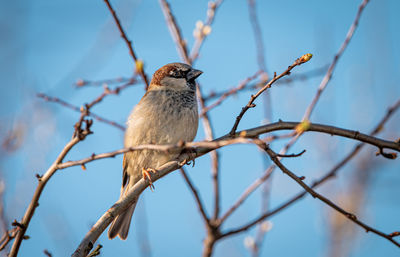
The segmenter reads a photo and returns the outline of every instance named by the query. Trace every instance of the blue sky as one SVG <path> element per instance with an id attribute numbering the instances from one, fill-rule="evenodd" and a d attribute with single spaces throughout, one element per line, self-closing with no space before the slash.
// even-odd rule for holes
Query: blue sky
<path id="1" fill-rule="evenodd" d="M 0 53 L 0 73 L 3 81 L 0 97 L 0 137 L 14 127 L 22 127 L 24 138 L 21 148 L 12 153 L 4 153 L 0 160 L 0 171 L 6 185 L 5 212 L 9 220 L 20 219 L 31 198 L 36 185 L 35 173 L 42 173 L 48 168 L 70 137 L 79 114 L 54 104 L 41 101 L 34 96 L 39 92 L 62 98 L 78 106 L 90 101 L 102 92 L 102 88 L 77 89 L 72 85 L 79 79 L 95 80 L 131 76 L 134 64 L 103 1 L 42 1 L 10 1 L 0 11 L 0 30 L 2 34 Z M 400 36 L 398 32 L 400 2 L 395 0 L 369 1 L 354 37 L 339 63 L 331 81 L 310 121 L 369 132 L 399 96 Z M 22 243 L 20 256 L 43 256 L 42 249 L 47 249 L 57 257 L 71 254 L 90 227 L 118 198 L 120 185 L 122 156 L 88 164 L 86 172 L 77 167 L 59 171 L 46 187 L 27 233 L 32 238 Z M 265 47 L 265 55 L 268 72 L 281 72 L 297 58 L 310 51 L 314 56 L 312 61 L 294 69 L 293 74 L 311 71 L 330 63 L 354 19 L 360 1 L 303 1 L 288 0 L 284 1 L 257 1 L 259 18 Z M 127 241 L 109 240 L 103 235 L 98 242 L 103 245 L 102 256 L 136 256 L 140 254 L 139 243 L 145 230 L 150 240 L 152 256 L 200 256 L 205 233 L 203 225 L 191 195 L 179 173 L 175 172 L 157 182 L 155 192 L 146 191 L 140 200 L 132 225 L 133 229 Z M 226 1 L 219 8 L 210 36 L 204 44 L 195 67 L 204 71 L 199 80 L 205 93 L 223 90 L 234 86 L 257 71 L 255 44 L 248 15 L 247 1 Z M 308 197 L 270 220 L 274 226 L 266 238 L 261 256 L 326 256 L 328 249 L 328 218 L 332 211 L 316 200 Z M 179 61 L 179 57 L 166 25 L 158 1 L 112 1 L 137 54 L 145 62 L 145 70 L 149 75 L 166 63 Z M 400 230 L 399 186 L 398 160 L 388 161 L 374 155 L 375 148 L 369 147 L 360 155 L 373 161 L 364 208 L 356 215 L 367 223 L 386 232 Z M 221 177 L 222 211 L 226 211 L 247 186 L 262 174 L 264 162 L 258 150 L 251 146 L 234 146 L 221 150 Z M 311 133 L 304 136 L 291 151 L 297 152 L 307 148 L 307 153 L 301 157 L 284 161 L 292 170 L 307 177 L 307 183 L 320 176 L 351 150 L 355 142 Z M 299 121 L 323 77 L 319 76 L 307 80 L 274 87 L 270 90 L 272 119 Z M 65 159 L 73 160 L 122 147 L 123 132 L 95 121 L 93 128 L 95 133 L 74 148 Z M 144 93 L 142 84 L 126 89 L 120 96 L 110 96 L 92 111 L 123 124 L 130 111 Z M 189 46 L 194 42 L 192 34 L 196 22 L 206 18 L 207 1 L 178 1 L 171 1 L 171 6 Z M 355 227 L 358 237 L 354 241 L 351 256 L 395 256 L 399 250 L 388 241 Z M 230 129 L 236 116 L 252 94 L 247 92 L 229 99 L 211 113 L 216 136 L 225 135 Z M 210 214 L 212 210 L 212 186 L 210 182 L 209 156 L 197 159 L 195 168 L 186 167 L 199 190 Z M 361 162 L 351 161 L 337 178 L 318 190 L 333 199 L 347 190 Z M 271 205 L 275 206 L 302 189 L 278 170 L 273 177 Z M 250 256 L 243 243 L 245 236 L 254 236 L 255 229 L 222 241 L 216 245 L 215 256 Z M 257 216 L 260 209 L 260 192 L 256 192 L 228 221 L 225 228 L 235 227 Z M 239 128 L 248 128 L 260 125 L 264 120 L 263 104 L 259 98 L 257 107 L 247 113 Z M 381 136 L 388 139 L 399 138 L 400 115 L 396 114 L 387 124 Z M 196 140 L 205 138 L 201 125 Z M 277 143 L 272 146 L 278 151 L 282 143 Z"/>

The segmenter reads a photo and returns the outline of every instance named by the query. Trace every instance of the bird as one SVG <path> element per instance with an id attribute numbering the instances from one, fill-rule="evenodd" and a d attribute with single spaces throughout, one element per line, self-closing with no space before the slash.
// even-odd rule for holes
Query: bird
<path id="1" fill-rule="evenodd" d="M 196 135 L 198 127 L 198 110 L 196 94 L 196 80 L 203 72 L 183 63 L 169 63 L 160 68 L 153 74 L 151 82 L 146 92 L 139 102 L 133 109 L 127 120 L 127 126 L 124 138 L 124 147 L 132 147 L 144 144 L 176 144 L 183 141 L 185 142 L 193 141 Z M 123 168 L 122 183 L 120 195 L 120 199 L 126 195 L 129 189 L 135 185 L 142 177 L 150 180 L 150 189 L 152 187 L 150 172 L 158 172 L 154 169 L 165 163 L 178 157 L 180 153 L 175 152 L 169 153 L 153 150 L 139 150 L 125 153 L 123 157 Z M 112 239 L 118 235 L 120 239 L 126 240 L 128 234 L 132 216 L 136 206 L 137 200 L 129 208 L 117 216 L 112 222 L 108 232 L 108 237 Z"/>

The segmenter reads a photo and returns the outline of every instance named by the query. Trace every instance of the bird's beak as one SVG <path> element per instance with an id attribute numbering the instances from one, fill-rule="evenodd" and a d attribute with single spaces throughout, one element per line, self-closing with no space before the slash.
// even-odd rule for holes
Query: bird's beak
<path id="1" fill-rule="evenodd" d="M 187 74 L 186 78 L 187 78 L 188 81 L 193 80 L 194 80 L 202 74 L 203 72 L 199 70 L 193 69 L 191 69 Z"/>

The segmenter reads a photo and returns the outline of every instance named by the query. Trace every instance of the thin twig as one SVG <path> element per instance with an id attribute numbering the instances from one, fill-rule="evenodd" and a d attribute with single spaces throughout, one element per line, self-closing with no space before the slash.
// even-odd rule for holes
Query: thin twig
<path id="1" fill-rule="evenodd" d="M 240 207 L 245 200 L 261 185 L 271 176 L 273 168 L 269 167 L 260 178 L 256 179 L 249 187 L 245 189 L 241 196 L 238 199 L 219 220 L 218 223 L 220 225 L 239 207 Z"/>
<path id="2" fill-rule="evenodd" d="M 295 67 L 300 65 L 310 60 L 312 56 L 311 54 L 306 54 L 299 58 L 282 73 L 278 76 L 274 76 L 274 78 L 272 79 L 262 88 L 254 95 L 252 95 L 249 101 L 242 109 L 240 113 L 237 117 L 235 122 L 230 132 L 230 135 L 236 134 L 235 133 L 240 122 L 243 116 L 247 111 L 248 109 L 256 107 L 255 106 L 254 102 L 259 95 L 260 95 L 266 90 L 271 87 L 274 82 L 285 76 L 290 74 L 291 70 Z"/>
<path id="3" fill-rule="evenodd" d="M 327 69 L 327 68 L 328 67 L 324 66 L 320 68 L 319 68 L 306 72 L 291 75 L 290 77 L 283 78 L 278 81 L 275 82 L 275 85 L 279 85 L 288 84 L 297 81 L 304 81 L 309 79 L 313 77 L 319 76 L 324 73 Z M 256 82 L 257 83 L 250 83 L 246 85 L 242 88 L 236 91 L 234 91 L 236 87 L 228 88 L 228 89 L 216 92 L 213 91 L 203 98 L 207 102 L 216 98 L 220 98 L 222 95 L 226 94 L 227 96 L 231 96 L 236 94 L 240 92 L 249 91 L 260 88 L 260 83 Z M 234 92 L 230 93 L 228 93 L 232 91 Z M 264 84 L 261 85 L 262 87 Z"/>
<path id="4" fill-rule="evenodd" d="M 89 104 L 85 107 L 90 108 L 95 105 L 102 101 L 107 95 L 117 95 L 123 90 L 133 85 L 138 81 L 134 79 L 129 81 L 128 82 L 116 87 L 112 89 L 108 88 L 110 87 L 105 86 L 104 89 L 103 93 L 101 94 Z"/>
<path id="5" fill-rule="evenodd" d="M 253 75 L 240 82 L 238 86 L 233 88 L 221 95 L 219 99 L 212 104 L 202 109 L 202 111 L 200 114 L 200 116 L 205 116 L 203 115 L 219 105 L 229 96 L 236 93 L 241 90 L 248 85 L 248 83 L 254 80 L 259 77 L 259 76 L 262 72 L 263 71 L 258 71 Z"/>
<path id="6" fill-rule="evenodd" d="M 85 106 L 80 108 L 69 103 L 59 98 L 55 97 L 48 96 L 42 93 L 37 94 L 38 97 L 50 102 L 54 102 L 62 105 L 63 106 L 79 112 L 81 113 L 85 110 L 87 116 L 90 116 L 101 122 L 114 126 L 124 131 L 126 127 L 113 121 L 109 120 L 91 112 L 89 109 L 96 104 L 100 102 L 108 95 L 117 95 L 123 90 L 137 83 L 137 81 L 134 77 L 125 83 L 112 89 L 111 90 L 108 86 L 104 86 L 104 90 L 102 94 L 101 94 L 89 104 L 85 104 Z"/>
<path id="7" fill-rule="evenodd" d="M 207 18 L 203 25 L 199 30 L 199 34 L 196 34 L 196 39 L 192 48 L 190 56 L 190 62 L 193 63 L 196 61 L 199 55 L 200 50 L 207 36 L 211 31 L 211 27 L 213 22 L 215 18 L 215 14 L 218 9 L 218 7 L 222 4 L 223 0 L 218 0 L 214 1 L 211 1 L 208 3 Z"/>
<path id="8" fill-rule="evenodd" d="M 42 93 L 37 93 L 37 97 L 44 99 L 46 101 L 56 103 L 73 110 L 77 112 L 81 112 L 81 108 L 77 106 L 71 104 L 59 98 L 46 95 Z M 102 117 L 92 112 L 89 112 L 89 116 L 93 117 L 96 121 L 102 122 L 115 127 L 123 131 L 125 131 L 125 126 L 122 125 L 116 122 Z"/>
<path id="9" fill-rule="evenodd" d="M 277 154 L 278 157 L 285 158 L 299 157 L 300 156 L 306 152 L 305 148 L 304 150 L 299 153 L 295 154 Z"/>
<path id="10" fill-rule="evenodd" d="M 259 68 L 263 71 L 266 72 L 266 67 L 264 53 L 265 53 L 263 40 L 262 36 L 262 32 L 259 21 L 257 15 L 256 5 L 255 0 L 248 0 L 248 5 L 250 21 L 252 25 L 253 31 L 253 33 L 255 40 L 257 52 L 257 60 Z"/>
<path id="11" fill-rule="evenodd" d="M 5 232 L 0 240 L 0 251 L 4 249 L 8 244 L 10 241 L 14 239 L 17 233 L 17 227 L 15 227 L 10 230 L 3 231 Z"/>
<path id="12" fill-rule="evenodd" d="M 201 200 L 200 196 L 197 190 L 194 186 L 186 172 L 183 167 L 180 169 L 182 176 L 186 182 L 194 197 L 197 204 L 199 210 L 203 218 L 203 220 L 209 223 L 210 221 L 206 212 L 205 207 Z"/>
<path id="13" fill-rule="evenodd" d="M 4 249 L 8 244 L 15 236 L 17 231 L 17 228 L 15 227 L 9 230 L 8 227 L 9 222 L 7 220 L 5 216 L 4 209 L 4 197 L 5 185 L 4 180 L 0 180 L 0 221 L 3 233 L 4 233 L 0 240 L 0 251 Z"/>
<path id="14" fill-rule="evenodd" d="M 329 67 L 327 72 L 320 84 L 316 94 L 311 103 L 307 108 L 307 109 L 303 117 L 303 120 L 309 120 L 313 110 L 314 110 L 315 106 L 319 99 L 324 89 L 325 89 L 332 77 L 332 75 L 338 61 L 347 47 L 354 34 L 355 31 L 359 23 L 360 18 L 363 11 L 366 5 L 368 4 L 369 0 L 363 0 L 360 6 L 359 7 L 354 21 L 350 27 L 347 33 L 346 37 L 339 50 L 334 57 L 333 61 L 332 62 Z"/>
<path id="15" fill-rule="evenodd" d="M 149 85 L 149 82 L 147 76 L 144 71 L 143 66 L 143 62 L 140 60 L 138 60 L 132 46 L 132 41 L 128 39 L 128 38 L 122 26 L 118 17 L 109 0 L 104 0 L 108 8 L 112 15 L 117 26 L 121 36 L 125 42 L 128 47 L 129 51 L 130 54 L 133 59 L 134 63 L 135 63 L 136 71 L 142 78 L 145 84 L 147 89 Z"/>
<path id="16" fill-rule="evenodd" d="M 189 58 L 187 49 L 186 42 L 183 38 L 179 27 L 177 24 L 174 16 L 167 1 L 165 0 L 159 0 L 160 4 L 162 8 L 161 8 L 164 14 L 168 27 L 177 47 L 178 52 L 180 53 L 181 57 L 186 63 L 191 64 L 190 58 Z"/>
<path id="17" fill-rule="evenodd" d="M 95 80 L 91 81 L 91 80 L 78 79 L 75 83 L 75 84 L 77 88 L 81 88 L 87 86 L 102 86 L 106 85 L 123 83 L 131 81 L 135 78 L 134 77 L 128 78 L 123 77 L 118 77 L 118 78 L 99 80 Z"/>
<path id="18" fill-rule="evenodd" d="M 212 219 L 215 221 L 218 219 L 220 208 L 220 197 L 219 174 L 219 155 L 218 151 L 214 151 L 209 155 L 211 155 L 212 171 L 212 176 L 214 195 L 214 211 Z M 208 113 L 204 113 L 202 121 L 205 133 L 206 140 L 214 140 L 214 134 L 210 119 Z M 201 90 L 199 85 L 197 85 L 197 92 L 200 105 L 202 111 L 206 107 L 205 102 L 202 96 Z"/>
<path id="19" fill-rule="evenodd" d="M 46 249 L 42 251 L 44 252 L 43 253 L 48 257 L 52 257 L 52 254 Z"/>
<path id="20" fill-rule="evenodd" d="M 86 137 L 90 133 L 87 131 L 78 136 L 74 136 L 66 145 L 53 163 L 43 176 L 38 178 L 39 182 L 32 199 L 29 205 L 21 222 L 20 221 L 21 226 L 18 226 L 17 233 L 9 255 L 11 257 L 16 257 L 18 253 L 21 243 L 26 231 L 33 216 L 35 209 L 37 208 L 39 199 L 45 186 L 49 180 L 55 173 L 57 170 L 57 165 L 60 164 L 71 148 Z"/>

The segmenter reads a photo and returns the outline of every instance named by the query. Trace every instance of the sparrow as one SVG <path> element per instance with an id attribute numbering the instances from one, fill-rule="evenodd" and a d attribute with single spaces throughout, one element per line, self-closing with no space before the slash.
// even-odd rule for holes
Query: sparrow
<path id="1" fill-rule="evenodd" d="M 198 111 L 196 95 L 196 84 L 195 79 L 201 75 L 203 71 L 197 70 L 186 64 L 180 63 L 171 63 L 162 67 L 155 72 L 147 91 L 141 99 L 139 103 L 134 107 L 128 119 L 124 140 L 124 147 L 132 147 L 144 144 L 176 144 L 181 141 L 193 141 L 196 135 L 198 127 Z M 169 153 L 153 150 L 141 150 L 125 153 L 123 157 L 123 168 L 122 185 L 120 194 L 120 198 L 124 197 L 130 188 L 134 186 L 142 177 L 150 180 L 150 189 L 152 185 L 149 172 L 158 172 L 154 169 L 178 157 L 180 153 Z M 115 218 L 110 227 L 108 232 L 108 236 L 111 240 L 118 235 L 122 240 L 126 239 L 128 234 L 132 216 L 137 203 L 137 201 Z"/>

